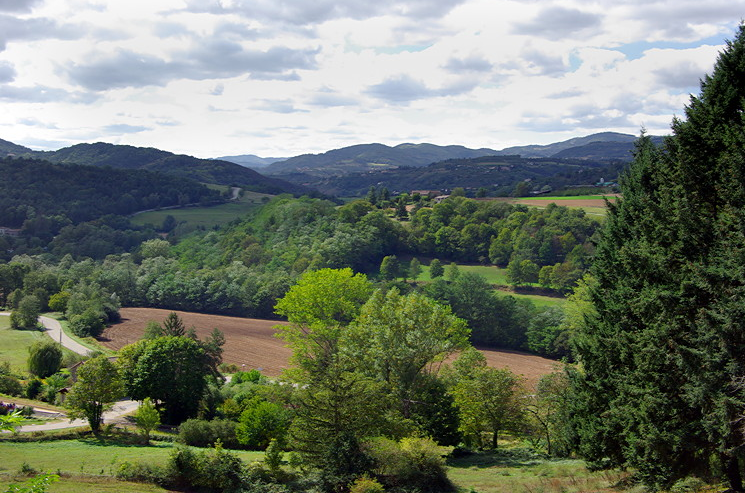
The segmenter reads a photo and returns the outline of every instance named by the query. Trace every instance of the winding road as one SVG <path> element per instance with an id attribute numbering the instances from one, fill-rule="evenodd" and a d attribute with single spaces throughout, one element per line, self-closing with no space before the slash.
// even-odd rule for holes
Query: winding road
<path id="1" fill-rule="evenodd" d="M 40 316 L 39 320 L 44 328 L 47 335 L 54 340 L 66 348 L 78 354 L 86 356 L 92 353 L 93 351 L 74 340 L 65 334 L 59 321 L 45 316 Z M 23 432 L 44 431 L 87 426 L 88 424 L 86 420 L 79 419 L 75 420 L 57 421 L 43 424 L 22 426 L 17 429 L 18 432 Z M 104 413 L 103 422 L 108 423 L 115 422 L 123 416 L 132 412 L 138 408 L 138 402 L 130 400 L 121 400 L 114 404 L 112 409 Z M 64 418 L 64 415 L 55 412 L 40 408 L 35 408 L 36 415 L 44 416 Z M 0 316 L 9 316 L 10 312 L 0 312 Z"/>

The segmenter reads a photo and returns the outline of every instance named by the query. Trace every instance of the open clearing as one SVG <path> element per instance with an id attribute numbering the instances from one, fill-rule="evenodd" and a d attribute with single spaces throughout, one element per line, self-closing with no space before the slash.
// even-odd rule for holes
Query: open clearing
<path id="1" fill-rule="evenodd" d="M 275 337 L 276 330 L 272 327 L 285 322 L 269 320 L 232 317 L 176 311 L 183 320 L 187 327 L 194 327 L 199 339 L 206 338 L 214 327 L 222 331 L 226 339 L 223 356 L 224 363 L 236 364 L 240 369 L 244 364 L 246 369 L 258 368 L 267 376 L 278 376 L 284 368 L 288 368 L 291 350 L 284 346 L 285 342 Z M 141 338 L 148 321 L 162 322 L 172 310 L 144 308 L 122 308 L 120 312 L 122 317 L 122 322 L 107 328 L 99 341 L 105 347 L 116 350 Z M 516 373 L 524 376 L 529 383 L 534 383 L 543 375 L 553 372 L 558 362 L 530 354 L 514 351 L 485 349 L 481 348 L 490 366 L 500 368 L 507 367 Z"/>
<path id="2" fill-rule="evenodd" d="M 273 195 L 247 191 L 238 200 L 212 206 L 202 207 L 189 207 L 151 211 L 136 214 L 129 219 L 134 225 L 143 226 L 149 224 L 156 226 L 160 226 L 168 215 L 173 216 L 178 223 L 184 222 L 193 227 L 201 227 L 208 229 L 227 223 L 243 216 L 260 205 Z"/>
<path id="3" fill-rule="evenodd" d="M 587 214 L 605 216 L 606 211 L 605 198 L 612 202 L 620 196 L 617 194 L 610 195 L 571 196 L 560 196 L 556 197 L 546 196 L 536 197 L 512 198 L 480 199 L 481 200 L 496 200 L 506 202 L 513 204 L 520 204 L 535 207 L 544 208 L 550 203 L 571 208 L 583 208 Z"/>

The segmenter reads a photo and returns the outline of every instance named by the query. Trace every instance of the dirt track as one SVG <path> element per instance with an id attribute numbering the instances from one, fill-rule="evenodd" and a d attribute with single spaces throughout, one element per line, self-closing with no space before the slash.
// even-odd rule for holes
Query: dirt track
<path id="1" fill-rule="evenodd" d="M 273 327 L 284 322 L 259 319 L 252 319 L 193 313 L 177 311 L 187 327 L 194 327 L 199 338 L 206 338 L 215 327 L 224 333 L 226 339 L 225 350 L 223 356 L 224 362 L 236 364 L 240 367 L 245 364 L 245 369 L 260 368 L 267 376 L 278 376 L 283 369 L 288 367 L 288 360 L 292 352 L 285 347 L 283 341 L 273 335 L 277 332 Z M 99 341 L 106 347 L 117 350 L 126 345 L 135 342 L 141 338 L 148 321 L 162 322 L 171 311 L 159 309 L 141 308 L 124 308 L 120 311 L 123 321 L 106 329 Z M 529 383 L 534 384 L 540 376 L 552 372 L 557 362 L 537 356 L 513 351 L 500 351 L 488 349 L 480 349 L 485 355 L 489 366 L 500 368 L 507 367 L 516 373 L 524 376 Z"/>

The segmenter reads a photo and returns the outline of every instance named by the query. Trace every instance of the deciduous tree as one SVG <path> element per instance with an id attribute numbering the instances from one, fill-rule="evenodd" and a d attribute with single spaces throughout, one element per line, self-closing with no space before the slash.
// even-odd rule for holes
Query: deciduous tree
<path id="1" fill-rule="evenodd" d="M 78 369 L 76 381 L 71 388 L 66 400 L 66 406 L 70 409 L 69 418 L 83 418 L 87 419 L 92 431 L 98 434 L 102 421 L 104 411 L 110 408 L 112 403 L 119 399 L 123 394 L 123 387 L 116 367 L 107 357 L 102 355 L 87 361 Z"/>

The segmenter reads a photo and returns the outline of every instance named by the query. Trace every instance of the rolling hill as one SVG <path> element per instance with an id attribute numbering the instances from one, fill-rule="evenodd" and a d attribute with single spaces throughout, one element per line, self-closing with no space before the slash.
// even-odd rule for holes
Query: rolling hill
<path id="1" fill-rule="evenodd" d="M 78 164 L 121 169 L 138 169 L 161 172 L 169 175 L 192 179 L 203 183 L 240 186 L 248 190 L 270 194 L 289 193 L 297 195 L 312 193 L 312 191 L 300 185 L 290 183 L 278 178 L 269 178 L 253 170 L 228 161 L 201 159 L 185 155 L 180 155 L 157 149 L 105 143 L 79 144 L 53 151 L 34 151 L 3 140 L 0 144 L 0 156 L 13 154 L 17 157 L 23 157 L 41 159 L 57 164 Z"/>

